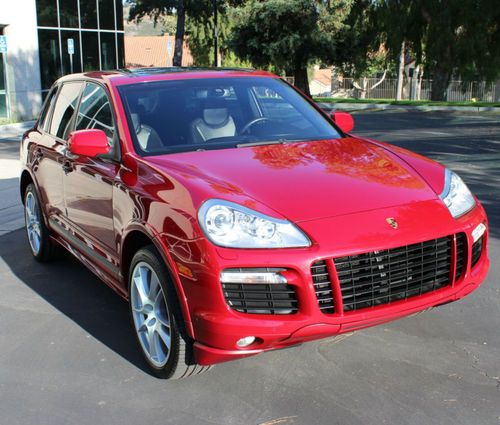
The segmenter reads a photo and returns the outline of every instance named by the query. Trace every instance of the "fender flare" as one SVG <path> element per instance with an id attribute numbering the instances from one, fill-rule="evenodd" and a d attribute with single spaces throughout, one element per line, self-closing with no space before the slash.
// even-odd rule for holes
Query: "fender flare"
<path id="1" fill-rule="evenodd" d="M 168 270 L 176 291 L 184 322 L 188 335 L 194 339 L 194 330 L 187 300 L 182 284 L 180 280 L 176 265 L 168 251 L 168 245 L 161 239 L 160 234 L 155 231 L 148 223 L 137 221 L 131 221 L 125 228 L 126 230 L 123 235 L 123 240 L 125 240 L 128 234 L 134 231 L 138 231 L 144 234 L 153 244 L 161 256 Z M 120 265 L 122 265 L 123 257 L 123 248 L 120 251 Z"/>

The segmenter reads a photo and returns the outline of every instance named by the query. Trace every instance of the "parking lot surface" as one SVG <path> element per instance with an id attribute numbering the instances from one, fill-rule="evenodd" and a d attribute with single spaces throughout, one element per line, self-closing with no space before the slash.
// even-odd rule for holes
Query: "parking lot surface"
<path id="1" fill-rule="evenodd" d="M 148 374 L 137 347 L 129 324 L 126 304 L 74 259 L 67 257 L 44 266 L 32 260 L 21 225 L 17 183 L 14 174 L 18 149 L 17 137 L 0 140 L 0 161 L 12 168 L 0 167 L 0 363 L 0 424 L 40 425 L 149 424 L 225 425 L 296 424 L 444 424 L 463 425 L 500 424 L 500 115 L 467 113 L 364 112 L 355 114 L 356 130 L 352 133 L 386 141 L 437 159 L 459 173 L 484 204 L 490 219 L 490 255 L 492 266 L 486 282 L 466 299 L 412 317 L 358 332 L 339 342 L 329 339 L 220 365 L 205 375 L 181 381 L 161 381 Z"/>

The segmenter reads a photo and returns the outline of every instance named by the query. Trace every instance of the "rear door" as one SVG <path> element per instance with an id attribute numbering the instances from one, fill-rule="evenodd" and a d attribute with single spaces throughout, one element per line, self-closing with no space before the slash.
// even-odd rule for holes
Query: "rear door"
<path id="1" fill-rule="evenodd" d="M 83 90 L 74 125 L 74 130 L 97 129 L 102 130 L 106 133 L 111 150 L 109 155 L 92 158 L 80 155 L 74 155 L 69 153 L 65 159 L 63 181 L 66 212 L 66 219 L 80 242 L 83 241 L 85 254 L 105 268 L 113 277 L 117 277 L 118 269 L 117 253 L 113 217 L 113 185 L 120 167 L 119 163 L 116 159 L 119 151 L 119 145 L 112 108 L 108 94 L 105 88 L 97 83 L 87 82 Z"/>
<path id="2" fill-rule="evenodd" d="M 64 206 L 62 172 L 62 167 L 65 156 L 67 135 L 70 128 L 82 86 L 82 82 L 68 82 L 61 86 L 55 87 L 49 95 L 47 105 L 41 117 L 36 134 L 36 142 L 30 146 L 30 154 L 32 163 L 31 167 L 36 179 L 45 215 L 49 217 L 65 215 Z"/>

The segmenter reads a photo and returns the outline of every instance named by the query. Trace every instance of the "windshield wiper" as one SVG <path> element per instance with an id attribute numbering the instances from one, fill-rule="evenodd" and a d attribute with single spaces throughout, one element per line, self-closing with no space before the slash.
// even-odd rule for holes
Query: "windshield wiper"
<path id="1" fill-rule="evenodd" d="M 241 147 L 248 147 L 255 146 L 268 145 L 281 144 L 285 144 L 289 142 L 288 140 L 284 139 L 279 139 L 277 140 L 261 141 L 257 141 L 237 144 L 236 147 L 240 148 Z"/>

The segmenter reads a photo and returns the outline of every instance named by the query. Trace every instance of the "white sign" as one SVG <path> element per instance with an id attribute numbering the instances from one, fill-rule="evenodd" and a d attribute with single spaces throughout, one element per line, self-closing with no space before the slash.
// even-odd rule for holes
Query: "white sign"
<path id="1" fill-rule="evenodd" d="M 7 53 L 7 37 L 3 35 L 1 36 L 0 37 L 0 53 Z"/>
<path id="2" fill-rule="evenodd" d="M 171 56 L 172 54 L 172 43 L 171 39 L 168 39 L 167 42 L 167 52 L 168 56 Z"/>
<path id="3" fill-rule="evenodd" d="M 67 39 L 67 44 L 68 54 L 73 55 L 75 51 L 74 50 L 74 39 L 70 38 Z"/>

